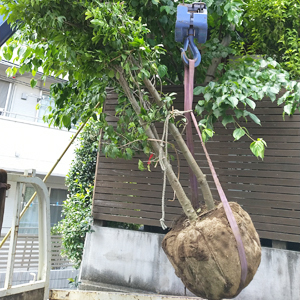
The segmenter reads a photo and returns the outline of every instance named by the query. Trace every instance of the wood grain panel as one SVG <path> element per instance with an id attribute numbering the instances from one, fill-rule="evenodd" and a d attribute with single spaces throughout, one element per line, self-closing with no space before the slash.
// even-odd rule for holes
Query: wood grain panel
<path id="1" fill-rule="evenodd" d="M 261 237 L 270 239 L 294 242 L 300 242 L 300 113 L 292 117 L 286 116 L 282 119 L 282 107 L 278 107 L 266 97 L 261 101 L 257 101 L 257 107 L 255 112 L 261 120 L 262 128 L 250 120 L 247 124 L 241 120 L 241 126 L 247 125 L 251 135 L 255 138 L 264 138 L 268 144 L 264 161 L 259 160 L 253 156 L 249 148 L 251 141 L 245 137 L 234 143 L 232 135 L 233 128 L 231 123 L 226 130 L 219 122 L 215 126 L 215 134 L 212 140 L 207 143 L 207 147 L 219 178 L 229 201 L 237 201 L 250 215 Z M 93 204 L 93 215 L 95 219 L 148 225 L 160 227 L 162 186 L 163 174 L 160 169 L 151 167 L 151 172 L 142 172 L 138 170 L 138 159 L 147 162 L 148 158 L 142 155 L 137 155 L 132 161 L 108 159 L 101 154 L 98 161 Z M 195 158 L 205 173 L 215 199 L 219 198 L 199 140 L 194 129 L 195 139 Z M 182 214 L 182 210 L 177 200 L 173 201 L 173 191 L 167 184 L 166 201 L 166 222 L 169 227 L 177 217 Z M 117 103 L 117 95 L 110 89 L 106 104 L 107 121 L 114 126 L 118 120 L 115 116 L 114 108 Z M 187 163 L 181 159 L 179 169 L 181 184 L 190 196 L 188 168 Z M 183 86 L 169 86 L 164 88 L 164 93 L 177 92 L 177 98 L 174 102 L 174 106 L 178 109 L 183 109 Z M 176 159 L 173 163 L 175 173 L 179 172 Z M 157 124 L 158 133 L 161 135 L 163 124 Z M 201 95 L 195 97 L 194 104 L 201 99 Z M 170 135 L 169 141 L 174 142 Z"/>

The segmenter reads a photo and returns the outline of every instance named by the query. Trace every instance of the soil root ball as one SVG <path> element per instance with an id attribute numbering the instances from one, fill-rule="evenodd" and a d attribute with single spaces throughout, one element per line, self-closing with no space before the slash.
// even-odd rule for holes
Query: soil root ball
<path id="1" fill-rule="evenodd" d="M 218 204 L 217 208 L 199 216 L 197 221 L 191 224 L 184 218 L 179 219 L 172 229 L 165 237 L 162 243 L 163 248 L 174 268 L 177 275 L 188 289 L 197 296 L 211 300 L 218 300 L 224 298 L 234 298 L 238 293 L 238 289 L 240 284 L 241 268 L 236 241 L 228 221 L 222 204 Z M 259 237 L 254 227 L 250 217 L 237 203 L 229 202 L 239 228 L 242 239 L 245 249 L 248 267 L 248 272 L 244 288 L 251 282 L 258 268 L 261 258 L 261 249 Z"/>

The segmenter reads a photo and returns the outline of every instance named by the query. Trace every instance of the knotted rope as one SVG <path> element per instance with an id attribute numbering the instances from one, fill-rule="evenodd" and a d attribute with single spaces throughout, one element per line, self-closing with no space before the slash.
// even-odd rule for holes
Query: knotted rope
<path id="1" fill-rule="evenodd" d="M 164 174 L 163 175 L 163 179 L 162 200 L 162 216 L 160 220 L 160 223 L 163 230 L 167 229 L 167 227 L 165 223 L 165 200 L 166 182 L 167 178 L 166 173 L 166 168 L 163 159 L 168 159 L 168 152 L 167 148 L 168 142 L 168 126 L 170 118 L 174 118 L 177 116 L 184 116 L 184 114 L 192 112 L 192 110 L 184 111 L 180 111 L 176 109 L 174 110 L 173 108 L 173 110 L 169 112 L 165 120 L 163 129 L 163 133 L 160 145 L 161 147 L 159 154 L 159 160 L 161 168 Z M 163 153 L 163 149 L 164 147 L 164 151 Z"/>

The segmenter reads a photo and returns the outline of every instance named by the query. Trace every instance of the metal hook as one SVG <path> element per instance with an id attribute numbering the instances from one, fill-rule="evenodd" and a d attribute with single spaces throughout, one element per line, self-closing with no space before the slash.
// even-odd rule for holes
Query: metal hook
<path id="1" fill-rule="evenodd" d="M 196 46 L 194 42 L 194 30 L 193 28 L 189 28 L 189 34 L 187 38 L 185 39 L 184 44 L 184 48 L 181 48 L 181 56 L 184 63 L 188 66 L 189 64 L 188 58 L 185 52 L 187 51 L 188 47 L 189 47 L 193 55 L 193 59 L 195 60 L 195 67 L 196 67 L 200 64 L 201 60 L 201 55 L 199 50 Z"/>

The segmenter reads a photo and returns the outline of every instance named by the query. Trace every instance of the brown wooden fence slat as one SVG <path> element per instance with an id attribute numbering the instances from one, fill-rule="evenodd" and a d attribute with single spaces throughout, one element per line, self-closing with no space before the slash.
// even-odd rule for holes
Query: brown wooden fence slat
<path id="1" fill-rule="evenodd" d="M 99 212 L 101 212 L 103 207 L 126 208 L 125 209 L 139 210 L 153 212 L 157 212 L 161 213 L 162 209 L 158 205 L 148 204 L 150 203 L 144 204 L 134 203 L 120 202 L 116 202 L 99 200 L 95 200 L 95 207 L 94 211 L 96 212 L 99 208 Z M 168 209 L 170 213 L 175 214 L 182 214 L 182 208 L 169 206 L 167 202 Z"/>
<path id="2" fill-rule="evenodd" d="M 245 137 L 234 143 L 232 135 L 234 128 L 231 123 L 226 130 L 220 123 L 215 125 L 215 134 L 212 140 L 207 143 L 207 147 L 219 178 L 229 200 L 237 201 L 250 215 L 261 237 L 278 240 L 294 242 L 300 242 L 300 114 L 296 113 L 293 117 L 286 116 L 284 121 L 282 115 L 282 107 L 278 107 L 267 98 L 258 102 L 255 112 L 261 120 L 262 128 L 250 120 L 247 124 L 241 119 L 241 126 L 247 125 L 251 135 L 255 138 L 264 138 L 268 145 L 266 149 L 264 161 L 259 160 L 253 156 L 249 148 L 251 141 Z M 93 205 L 93 215 L 95 219 L 148 225 L 160 227 L 162 182 L 163 174 L 159 168 L 155 169 L 151 165 L 151 172 L 138 170 L 138 159 L 147 162 L 148 158 L 143 155 L 136 155 L 133 160 L 109 159 L 100 154 L 97 167 Z M 195 158 L 206 175 L 215 200 L 219 198 L 209 170 L 208 165 L 199 140 L 194 129 L 195 139 Z M 166 223 L 170 227 L 175 218 L 181 214 L 182 210 L 177 200 L 173 201 L 167 201 L 173 198 L 173 192 L 168 183 L 167 188 L 166 211 Z M 117 100 L 117 95 L 110 90 L 110 94 L 107 98 L 106 107 L 107 119 L 111 125 L 115 126 L 117 121 L 114 110 Z M 180 181 L 188 196 L 190 195 L 188 168 L 186 161 L 180 160 Z M 183 86 L 169 86 L 164 88 L 164 92 L 177 92 L 177 98 L 174 102 L 174 108 L 183 109 Z M 157 124 L 159 135 L 162 131 L 163 124 Z M 175 174 L 178 168 L 176 159 L 173 163 Z M 194 104 L 200 99 L 202 95 L 195 97 Z M 168 141 L 174 143 L 174 139 L 170 136 Z"/>

